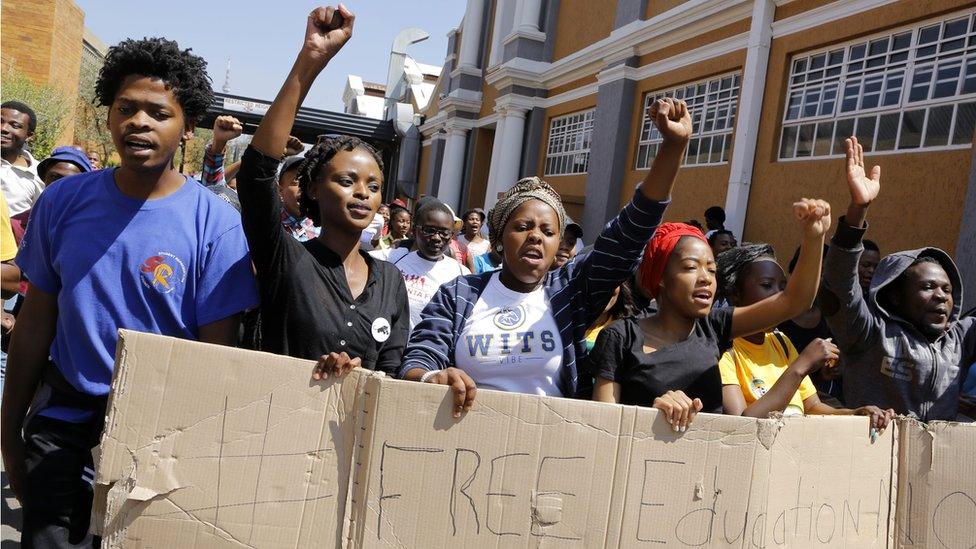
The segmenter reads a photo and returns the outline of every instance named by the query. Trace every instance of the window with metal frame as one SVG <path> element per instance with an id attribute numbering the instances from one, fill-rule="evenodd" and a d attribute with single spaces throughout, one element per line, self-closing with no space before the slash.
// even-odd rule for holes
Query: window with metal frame
<path id="1" fill-rule="evenodd" d="M 976 117 L 976 14 L 958 14 L 881 35 L 795 56 L 792 61 L 778 155 L 781 160 L 844 156 L 845 138 L 855 135 L 867 153 L 937 149 L 965 148 L 971 145 Z"/>
<path id="2" fill-rule="evenodd" d="M 692 115 L 693 133 L 686 152 L 685 165 L 714 165 L 728 162 L 732 141 L 732 136 L 741 85 L 741 76 L 736 72 L 666 90 L 646 94 L 643 103 L 641 131 L 636 158 L 636 170 L 648 169 L 664 139 L 647 114 L 649 106 L 659 98 L 672 97 L 685 101 Z"/>
<path id="3" fill-rule="evenodd" d="M 587 174 L 588 168 L 595 109 L 587 110 L 551 119 L 544 174 L 548 176 L 579 174 Z"/>

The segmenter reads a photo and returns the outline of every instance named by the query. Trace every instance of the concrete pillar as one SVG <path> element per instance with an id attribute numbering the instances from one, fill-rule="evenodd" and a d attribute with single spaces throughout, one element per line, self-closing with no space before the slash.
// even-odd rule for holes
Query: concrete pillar
<path id="1" fill-rule="evenodd" d="M 542 5 L 542 0 L 517 0 L 515 24 L 515 31 L 531 34 L 540 32 L 539 23 Z"/>
<path id="2" fill-rule="evenodd" d="M 743 69 L 742 84 L 730 165 L 730 178 L 728 186 L 725 207 L 727 218 L 724 226 L 734 233 L 741 242 L 744 238 L 744 228 L 748 205 L 762 106 L 772 32 L 771 26 L 775 10 L 774 0 L 755 0 L 753 9 L 745 63 Z"/>
<path id="3" fill-rule="evenodd" d="M 635 81 L 625 78 L 621 78 L 599 86 L 598 91 L 585 192 L 585 199 L 582 225 L 585 242 L 592 243 L 602 231 L 607 221 L 619 214 L 622 188 L 627 171 L 627 155 L 633 147 L 631 125 L 636 86 Z"/>
<path id="4" fill-rule="evenodd" d="M 489 56 L 488 66 L 492 67 L 502 62 L 503 56 L 503 47 L 502 40 L 508 32 L 506 21 L 506 15 L 512 8 L 508 5 L 514 0 L 496 0 L 494 7 L 493 26 Z"/>
<path id="5" fill-rule="evenodd" d="M 956 249 L 955 258 L 962 280 L 962 288 L 968 292 L 969 297 L 963 304 L 964 312 L 974 307 L 973 295 L 976 290 L 976 138 L 974 144 L 972 156 L 970 174 Z"/>
<path id="6" fill-rule="evenodd" d="M 618 0 L 615 15 L 614 30 L 633 22 L 643 20 L 646 13 L 647 5 L 647 0 Z"/>
<path id="7" fill-rule="evenodd" d="M 486 186 L 486 195 L 484 203 L 486 210 L 490 207 L 486 205 L 490 202 L 489 197 L 492 196 L 493 190 L 498 187 L 494 184 L 494 180 L 498 175 L 498 164 L 501 154 L 504 131 L 505 117 L 499 116 L 496 123 L 492 146 L 492 152 L 489 167 L 489 175 Z"/>
<path id="8" fill-rule="evenodd" d="M 521 161 L 520 178 L 524 177 L 537 176 L 542 177 L 539 167 L 540 150 L 544 141 L 546 114 L 545 109 L 539 107 L 535 107 L 529 111 L 527 117 L 523 151 Z"/>
<path id="9" fill-rule="evenodd" d="M 461 32 L 460 59 L 458 66 L 462 69 L 479 69 L 479 53 L 482 31 L 485 0 L 468 0 Z"/>
<path id="10" fill-rule="evenodd" d="M 497 194 L 506 190 L 513 186 L 518 180 L 526 115 L 527 109 L 522 107 L 507 106 L 498 111 L 503 120 L 502 132 L 497 132 L 492 156 L 498 155 L 498 162 L 494 166 L 494 172 L 489 174 L 489 184 L 486 192 L 485 203 L 485 209 L 492 208 L 497 201 Z M 497 137 L 501 133 L 501 139 Z"/>
<path id="11" fill-rule="evenodd" d="M 467 135 L 469 130 L 453 126 L 446 127 L 447 139 L 441 170 L 440 183 L 436 197 L 457 211 L 460 203 L 462 180 L 464 165 Z"/>

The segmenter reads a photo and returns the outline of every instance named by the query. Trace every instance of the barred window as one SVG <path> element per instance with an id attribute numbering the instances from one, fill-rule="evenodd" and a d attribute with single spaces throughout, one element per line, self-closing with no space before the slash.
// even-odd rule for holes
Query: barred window
<path id="1" fill-rule="evenodd" d="M 969 147 L 976 122 L 976 18 L 971 14 L 927 23 L 880 36 L 793 57 L 780 144 L 779 159 L 844 156 L 844 138 L 855 135 L 867 152 Z"/>
<path id="2" fill-rule="evenodd" d="M 740 74 L 729 74 L 672 89 L 649 93 L 644 97 L 641 131 L 636 160 L 636 170 L 648 169 L 664 139 L 646 113 L 652 102 L 665 97 L 674 97 L 685 101 L 692 115 L 693 133 L 686 152 L 685 165 L 705 165 L 726 163 L 729 157 L 741 83 Z"/>
<path id="3" fill-rule="evenodd" d="M 588 168 L 594 117 L 594 109 L 551 119 L 544 175 L 549 176 L 579 174 L 587 173 Z"/>

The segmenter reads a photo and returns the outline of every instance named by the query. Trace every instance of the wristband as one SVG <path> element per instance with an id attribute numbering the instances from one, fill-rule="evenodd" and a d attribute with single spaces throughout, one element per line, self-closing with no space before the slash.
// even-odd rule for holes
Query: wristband
<path id="1" fill-rule="evenodd" d="M 432 378 L 435 375 L 441 371 L 439 370 L 431 370 L 426 372 L 425 372 L 421 377 L 419 381 L 422 383 L 427 383 L 431 377 Z"/>

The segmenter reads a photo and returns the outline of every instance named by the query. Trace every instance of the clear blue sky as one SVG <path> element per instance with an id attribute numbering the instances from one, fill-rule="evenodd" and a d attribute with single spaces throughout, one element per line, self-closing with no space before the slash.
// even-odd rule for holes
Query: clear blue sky
<path id="1" fill-rule="evenodd" d="M 109 47 L 127 37 L 162 36 L 174 40 L 206 59 L 215 90 L 220 91 L 223 84 L 226 58 L 231 58 L 230 92 L 234 94 L 272 100 L 291 65 L 302 41 L 307 13 L 320 4 L 293 0 L 237 1 L 178 0 L 150 3 L 135 1 L 98 0 L 74 0 L 85 11 L 85 24 Z M 416 26 L 430 33 L 430 38 L 407 49 L 408 53 L 420 62 L 442 66 L 446 52 L 448 31 L 460 23 L 465 7 L 465 0 L 349 0 L 346 4 L 357 16 L 353 37 L 319 77 L 305 102 L 305 106 L 342 111 L 341 95 L 347 74 L 356 74 L 369 81 L 385 83 L 387 73 L 390 47 L 396 34 L 405 27 Z"/>

